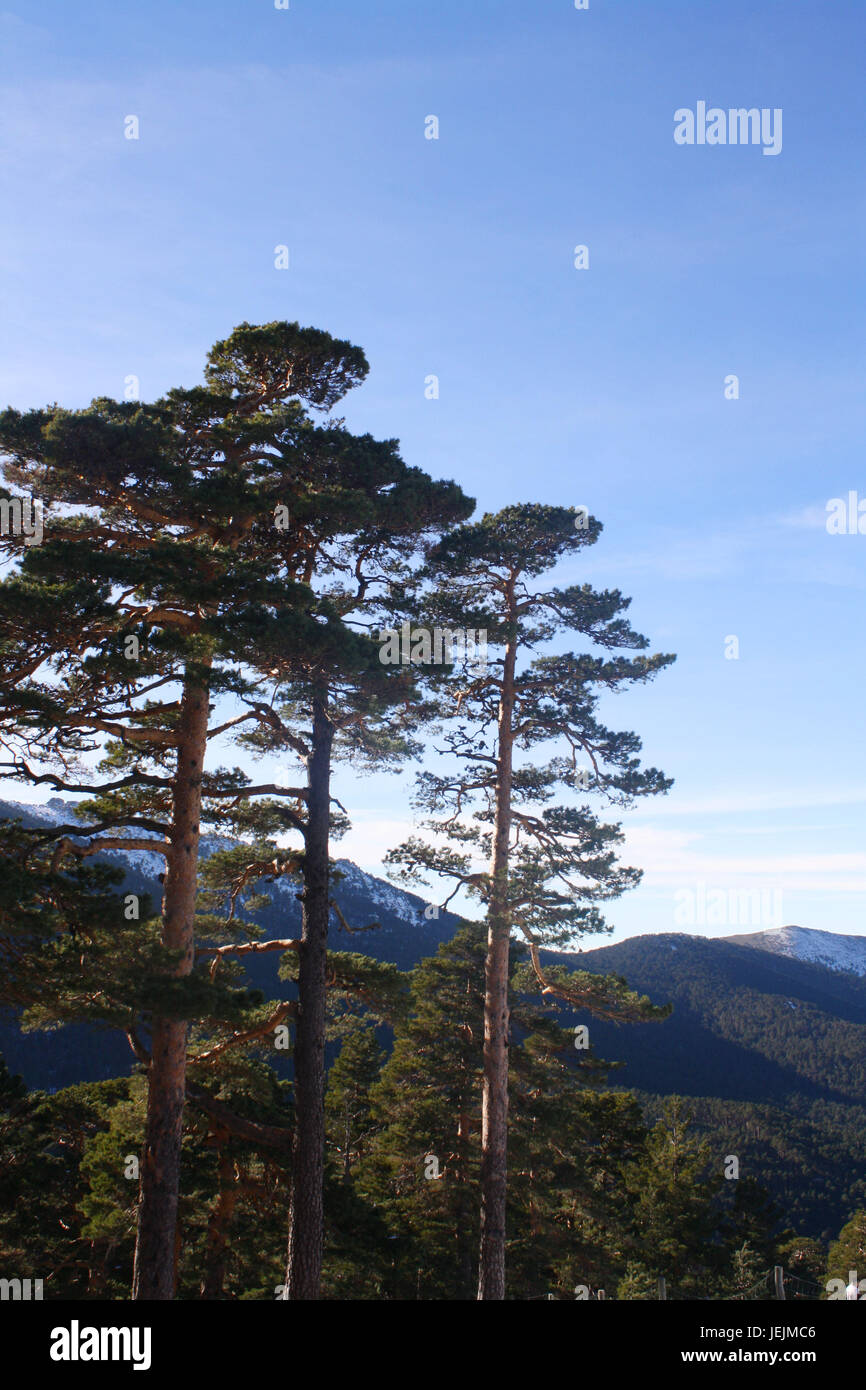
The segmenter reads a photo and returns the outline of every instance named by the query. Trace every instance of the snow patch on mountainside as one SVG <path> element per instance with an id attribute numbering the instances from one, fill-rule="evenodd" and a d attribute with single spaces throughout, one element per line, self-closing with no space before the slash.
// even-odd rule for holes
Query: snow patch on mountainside
<path id="1" fill-rule="evenodd" d="M 26 823 L 49 826 L 68 825 L 75 828 L 78 822 L 75 813 L 76 802 L 55 797 L 44 803 L 35 804 L 4 800 L 0 802 L 0 819 L 21 819 Z M 163 855 L 137 850 L 108 850 L 100 857 L 119 864 L 127 870 L 136 870 L 146 877 L 156 878 L 165 871 L 165 861 Z M 134 828 L 119 827 L 102 833 L 117 838 L 152 839 L 157 840 L 162 837 L 155 832 Z M 231 847 L 230 839 L 207 835 L 200 841 L 200 857 L 206 859 L 217 849 Z M 69 839 L 76 839 L 75 829 L 69 831 Z"/>
<path id="2" fill-rule="evenodd" d="M 371 875 L 349 860 L 336 860 L 336 867 L 344 877 L 333 884 L 338 894 L 340 881 L 348 891 L 357 892 L 374 906 L 408 924 L 417 925 L 423 914 L 424 903 L 421 898 Z M 21 817 L 27 823 L 49 826 L 76 825 L 75 801 L 54 797 L 39 804 L 0 800 L 0 819 Z M 165 862 L 162 856 L 142 850 L 118 851 L 105 851 L 104 858 L 122 863 L 127 869 L 136 869 L 145 876 L 153 878 L 164 872 Z M 230 848 L 233 842 L 229 838 L 207 835 L 200 841 L 200 857 L 207 858 L 218 849 Z M 298 894 L 297 880 L 282 878 L 266 885 L 268 894 Z M 130 837 L 138 839 L 161 838 L 155 833 L 142 830 L 118 828 L 110 833 L 121 838 Z"/>
<path id="3" fill-rule="evenodd" d="M 341 888 L 360 895 L 373 907 L 391 914 L 401 921 L 414 926 L 421 920 L 424 908 L 422 900 L 366 872 L 353 862 L 345 859 L 333 861 L 342 878 L 332 878 L 332 893 L 339 904 Z M 265 888 L 268 893 L 297 893 L 298 885 L 295 880 L 279 879 Z"/>
<path id="4" fill-rule="evenodd" d="M 74 811 L 75 802 L 62 800 L 58 797 L 50 798 L 46 803 L 27 803 L 3 799 L 1 803 L 4 820 L 21 818 L 25 823 L 30 820 L 46 825 L 58 825 L 75 822 Z"/>
<path id="5" fill-rule="evenodd" d="M 348 886 L 365 895 L 377 906 L 392 913 L 402 920 L 416 925 L 422 910 L 418 898 L 369 874 L 361 869 L 351 861 L 341 859 L 336 861 L 336 867 L 344 876 L 343 882 Z"/>
<path id="6" fill-rule="evenodd" d="M 850 936 L 792 925 L 782 927 L 755 933 L 734 935 L 723 939 L 731 943 L 774 953 L 808 963 L 814 963 L 833 970 L 850 972 L 866 977 L 866 936 Z"/>

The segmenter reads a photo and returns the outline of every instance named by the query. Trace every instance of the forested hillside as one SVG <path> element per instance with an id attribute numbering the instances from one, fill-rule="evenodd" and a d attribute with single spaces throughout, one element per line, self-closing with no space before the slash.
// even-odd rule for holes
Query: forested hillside
<path id="1" fill-rule="evenodd" d="M 620 1026 L 564 1009 L 563 1022 L 587 1024 L 594 1053 L 621 1066 L 611 1077 L 613 1085 L 636 1091 L 650 1120 L 660 1113 L 664 1096 L 686 1096 L 697 1127 L 711 1138 L 714 1153 L 739 1155 L 742 1170 L 768 1187 L 797 1231 L 827 1239 L 866 1197 L 866 979 L 728 941 L 673 934 L 641 937 L 567 957 L 545 952 L 546 961 L 566 960 L 588 971 L 619 974 L 657 1003 L 674 1003 L 672 1015 L 661 1023 Z M 339 861 L 335 895 L 346 923 L 333 916 L 329 944 L 410 970 L 452 938 L 461 923 L 449 913 L 426 917 L 424 900 L 358 869 L 347 861 Z M 8 1018 L 0 1027 L 0 1049 L 12 1071 L 21 1073 L 31 1087 L 49 1090 L 131 1074 L 135 1060 L 123 1035 L 73 1025 L 57 1031 L 24 1033 Z M 299 935 L 300 911 L 293 886 L 282 879 L 271 887 L 271 902 L 250 915 L 269 937 Z M 245 960 L 245 978 L 268 998 L 293 998 L 294 984 L 281 978 L 274 955 L 253 956 Z M 2 806 L 2 812 L 34 825 L 61 814 L 64 803 L 57 799 L 43 807 Z M 131 891 L 156 894 L 160 888 L 145 854 L 126 876 Z M 271 1051 L 270 1062 L 284 1079 L 292 1074 L 289 1055 Z M 379 1039 L 389 1049 L 393 1033 L 383 1026 Z M 329 1060 L 337 1055 L 337 1043 L 328 1044 Z"/>

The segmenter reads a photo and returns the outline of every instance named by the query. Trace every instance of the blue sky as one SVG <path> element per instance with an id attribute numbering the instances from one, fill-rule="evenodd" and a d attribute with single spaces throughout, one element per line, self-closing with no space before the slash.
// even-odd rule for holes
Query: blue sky
<path id="1" fill-rule="evenodd" d="M 826 501 L 865 489 L 863 370 L 864 119 L 862 3 L 594 0 L 581 12 L 568 0 L 440 0 L 433 6 L 394 0 L 293 0 L 286 12 L 263 0 L 69 6 L 48 0 L 0 12 L 2 79 L 2 397 L 19 407 L 121 394 L 133 373 L 145 398 L 199 379 L 206 348 L 242 320 L 300 319 L 362 344 L 372 364 L 368 382 L 341 407 L 351 427 L 401 439 L 404 458 L 438 476 L 455 476 L 485 511 L 517 500 L 586 505 L 606 526 L 601 542 L 568 574 L 633 595 L 632 622 L 679 662 L 651 687 L 619 697 L 605 712 L 612 723 L 641 732 L 646 758 L 677 779 L 671 795 L 628 814 L 628 860 L 646 869 L 644 885 L 609 909 L 618 936 L 675 928 L 675 895 L 694 888 L 781 891 L 783 922 L 853 933 L 864 932 L 866 757 L 863 738 L 865 537 L 827 534 Z M 407 826 L 409 777 L 355 781 L 342 772 L 337 781 L 356 826 L 339 850 L 373 870 Z M 677 146 L 673 112 L 697 105 L 783 109 L 783 151 L 769 158 L 757 146 Z M 274 269 L 274 248 L 289 246 L 290 269 Z M 574 269 L 575 245 L 589 246 L 589 269 Z M 739 376 L 739 400 L 724 399 L 727 375 Z M 139 140 L 124 139 L 126 116 L 139 117 Z M 426 116 L 439 117 L 439 140 L 424 139 Z M 439 376 L 439 400 L 424 398 L 427 375 Z M 729 635 L 739 637 L 739 660 L 724 658 Z M 731 922 L 697 931 L 748 930 Z"/>

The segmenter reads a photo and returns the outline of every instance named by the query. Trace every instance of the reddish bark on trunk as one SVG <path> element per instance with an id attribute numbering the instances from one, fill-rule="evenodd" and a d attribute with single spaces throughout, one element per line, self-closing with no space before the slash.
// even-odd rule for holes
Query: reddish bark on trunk
<path id="1" fill-rule="evenodd" d="M 152 1023 L 152 1053 L 148 1076 L 148 1099 L 142 1163 L 132 1297 L 136 1300 L 172 1300 L 176 1281 L 176 1235 L 180 1160 L 186 1079 L 187 1021 L 155 1016 Z M 182 954 L 172 973 L 183 978 L 192 971 L 194 955 L 194 925 L 203 771 L 209 715 L 208 689 L 188 679 L 183 694 L 172 811 L 172 822 L 163 901 L 163 945 Z"/>
<path id="2" fill-rule="evenodd" d="M 498 762 L 485 973 L 481 1162 L 481 1228 L 478 1299 L 486 1301 L 504 1300 L 505 1292 L 509 1023 L 508 985 L 509 979 L 510 917 L 508 898 L 509 849 L 511 826 L 514 691 L 516 660 L 516 638 L 506 646 L 498 723 Z M 507 610 L 510 616 L 514 608 L 513 584 L 507 595 Z"/>

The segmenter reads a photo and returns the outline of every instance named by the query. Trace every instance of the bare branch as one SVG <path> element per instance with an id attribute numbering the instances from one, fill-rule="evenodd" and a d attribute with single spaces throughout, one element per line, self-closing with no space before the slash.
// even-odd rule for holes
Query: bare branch
<path id="1" fill-rule="evenodd" d="M 142 850 L 167 857 L 171 845 L 166 841 L 113 837 L 94 841 L 87 845 L 81 845 L 67 838 L 61 839 L 55 847 L 52 859 L 52 871 L 56 872 L 66 853 L 72 853 L 81 858 L 88 857 L 104 850 Z"/>
<path id="2" fill-rule="evenodd" d="M 284 1001 L 265 1022 L 252 1028 L 234 1034 L 230 1038 L 199 1055 L 188 1059 L 188 1065 L 205 1062 L 211 1062 L 233 1047 L 260 1037 L 273 1030 L 288 1016 L 297 1017 L 298 1005 L 293 1001 Z"/>
<path id="3" fill-rule="evenodd" d="M 340 930 L 344 930 L 348 933 L 353 934 L 376 929 L 381 929 L 381 924 L 377 922 L 372 923 L 362 927 L 351 927 L 346 920 L 338 904 L 334 899 L 330 899 L 330 905 L 338 919 L 340 926 Z"/>
<path id="4" fill-rule="evenodd" d="M 210 978 L 214 978 L 220 961 L 224 956 L 267 952 L 278 950 L 300 950 L 300 939 L 290 939 L 274 939 L 263 942 L 257 942 L 230 944 L 217 947 L 200 946 L 196 948 L 196 954 L 213 954 L 215 958 L 210 969 Z"/>
<path id="5" fill-rule="evenodd" d="M 96 795 L 130 786 L 145 785 L 161 787 L 167 787 L 172 785 L 171 779 L 163 778 L 141 772 L 136 772 L 114 782 L 92 785 L 68 783 L 54 773 L 37 774 L 32 772 L 26 762 L 17 759 L 10 762 L 0 764 L 0 767 L 7 767 L 12 769 L 16 775 L 25 777 L 34 785 L 47 782 L 55 789 L 64 791 L 88 793 Z"/>

